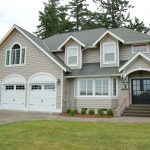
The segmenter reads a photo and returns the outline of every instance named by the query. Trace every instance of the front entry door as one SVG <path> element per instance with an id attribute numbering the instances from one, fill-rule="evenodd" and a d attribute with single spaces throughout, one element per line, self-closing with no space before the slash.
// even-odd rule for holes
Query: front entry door
<path id="1" fill-rule="evenodd" d="M 141 79 L 132 79 L 131 82 L 132 98 L 132 103 L 135 104 L 150 104 L 150 78 L 145 78 Z"/>

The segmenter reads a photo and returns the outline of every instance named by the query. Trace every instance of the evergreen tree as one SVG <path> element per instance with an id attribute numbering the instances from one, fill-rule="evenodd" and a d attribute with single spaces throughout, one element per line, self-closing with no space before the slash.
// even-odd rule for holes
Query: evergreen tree
<path id="1" fill-rule="evenodd" d="M 141 21 L 136 17 L 135 16 L 134 20 L 130 20 L 129 25 L 127 27 L 131 29 L 133 29 L 140 32 L 146 33 L 150 32 L 150 27 L 147 27 L 145 26 L 143 21 Z"/>
<path id="2" fill-rule="evenodd" d="M 119 27 L 124 26 L 130 21 L 130 13 L 127 11 L 131 8 L 133 8 L 133 6 L 129 4 L 129 1 L 127 0 L 94 0 L 95 3 L 99 4 L 99 9 L 98 7 L 99 12 L 102 16 L 102 20 L 105 28 L 115 28 Z"/>
<path id="3" fill-rule="evenodd" d="M 40 25 L 37 26 L 37 31 L 34 33 L 36 33 L 38 37 L 45 38 L 46 38 L 55 34 L 64 32 L 69 30 L 70 27 L 71 29 L 71 24 L 67 19 L 67 12 L 66 14 L 67 9 L 62 6 L 60 6 L 59 1 L 61 0 L 49 0 L 48 3 L 44 3 L 44 12 L 39 11 L 39 17 Z"/>
<path id="4" fill-rule="evenodd" d="M 91 13 L 88 9 L 87 6 L 88 8 L 88 4 L 86 4 L 86 0 L 71 0 L 70 2 L 69 0 L 68 8 L 70 11 L 70 21 L 71 19 L 74 26 L 74 30 L 75 30 L 79 31 L 78 30 L 87 28 L 86 25 L 86 24 L 89 20 Z"/>

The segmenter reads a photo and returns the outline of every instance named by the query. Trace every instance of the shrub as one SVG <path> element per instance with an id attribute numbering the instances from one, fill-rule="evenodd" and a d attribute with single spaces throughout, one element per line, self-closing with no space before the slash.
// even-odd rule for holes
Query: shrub
<path id="1" fill-rule="evenodd" d="M 75 109 L 71 109 L 69 114 L 71 115 L 69 116 L 74 116 L 76 114 Z"/>
<path id="2" fill-rule="evenodd" d="M 74 109 L 75 114 L 78 114 L 78 110 L 76 109 Z"/>
<path id="3" fill-rule="evenodd" d="M 66 111 L 67 114 L 70 114 L 71 109 L 69 107 Z"/>
<path id="4" fill-rule="evenodd" d="M 112 109 L 108 109 L 107 112 L 107 113 L 109 116 L 113 116 L 114 115 Z"/>
<path id="5" fill-rule="evenodd" d="M 92 109 L 90 109 L 89 112 L 90 115 L 92 115 L 96 112 Z"/>
<path id="6" fill-rule="evenodd" d="M 87 108 L 82 108 L 81 110 L 81 114 L 86 114 Z"/>
<path id="7" fill-rule="evenodd" d="M 101 116 L 105 115 L 104 114 L 103 109 L 98 109 L 98 114 Z"/>

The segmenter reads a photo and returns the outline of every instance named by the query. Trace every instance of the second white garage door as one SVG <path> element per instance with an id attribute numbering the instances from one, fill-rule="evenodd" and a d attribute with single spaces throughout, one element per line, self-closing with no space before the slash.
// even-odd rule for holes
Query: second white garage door
<path id="1" fill-rule="evenodd" d="M 29 110 L 34 111 L 40 111 L 55 112 L 56 106 L 56 87 L 55 78 L 54 80 L 51 76 L 45 75 L 39 75 L 34 77 L 33 77 L 29 85 L 30 90 L 29 91 Z"/>

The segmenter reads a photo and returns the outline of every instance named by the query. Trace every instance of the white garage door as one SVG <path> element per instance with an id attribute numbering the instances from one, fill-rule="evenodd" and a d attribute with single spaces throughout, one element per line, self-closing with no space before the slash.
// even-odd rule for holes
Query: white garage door
<path id="1" fill-rule="evenodd" d="M 2 92 L 2 108 L 4 109 L 8 109 L 23 110 L 25 109 L 25 94 L 26 96 L 25 84 L 20 82 L 20 78 L 19 81 L 19 83 L 16 77 L 12 76 L 10 77 L 12 78 L 7 79 L 7 83 L 5 80 L 5 82 L 2 87 L 3 87 Z M 16 82 L 17 84 L 14 83 Z M 12 80 L 13 78 L 13 82 Z"/>
<path id="2" fill-rule="evenodd" d="M 34 78 L 33 79 L 29 85 L 30 88 L 29 93 L 29 110 L 34 111 L 42 111 L 55 112 L 56 106 L 56 84 L 53 78 L 45 76 L 46 75 L 39 75 Z M 31 83 L 33 82 L 41 82 L 39 83 Z M 35 79 L 36 78 L 38 79 Z"/>

